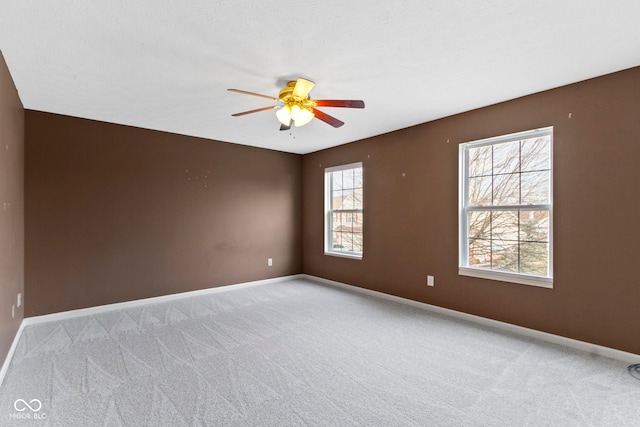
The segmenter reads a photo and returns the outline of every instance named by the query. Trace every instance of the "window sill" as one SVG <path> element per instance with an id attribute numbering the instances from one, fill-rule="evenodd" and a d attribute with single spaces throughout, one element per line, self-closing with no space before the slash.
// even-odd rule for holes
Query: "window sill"
<path id="1" fill-rule="evenodd" d="M 459 275 L 512 283 L 546 288 L 551 289 L 553 288 L 553 277 L 542 277 L 523 274 L 505 272 L 489 270 L 485 270 L 469 267 L 459 267 Z"/>
<path id="2" fill-rule="evenodd" d="M 324 254 L 326 255 L 338 257 L 354 259 L 361 260 L 362 258 L 362 254 L 349 253 L 343 252 L 325 251 Z"/>

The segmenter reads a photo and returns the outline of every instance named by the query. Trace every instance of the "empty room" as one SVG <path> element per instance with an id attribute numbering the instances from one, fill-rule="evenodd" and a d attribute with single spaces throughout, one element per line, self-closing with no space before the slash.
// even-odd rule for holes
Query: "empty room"
<path id="1" fill-rule="evenodd" d="M 640 40 L 640 1 L 408 1 L 389 2 L 288 1 L 94 2 L 26 0 L 0 3 L 0 426 L 640 426 Z"/>

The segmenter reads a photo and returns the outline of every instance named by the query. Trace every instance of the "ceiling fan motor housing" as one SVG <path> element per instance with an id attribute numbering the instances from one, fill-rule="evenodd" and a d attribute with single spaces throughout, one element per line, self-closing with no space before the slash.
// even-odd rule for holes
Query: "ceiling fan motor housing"
<path id="1" fill-rule="evenodd" d="M 280 90 L 278 98 L 287 106 L 292 107 L 296 105 L 302 109 L 309 109 L 313 108 L 318 104 L 313 100 L 312 100 L 307 96 L 303 98 L 292 95 L 297 81 L 290 81 L 284 89 Z"/>

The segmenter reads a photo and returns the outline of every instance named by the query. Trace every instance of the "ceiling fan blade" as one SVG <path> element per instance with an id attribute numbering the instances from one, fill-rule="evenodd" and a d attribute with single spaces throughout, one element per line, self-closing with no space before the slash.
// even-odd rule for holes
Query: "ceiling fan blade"
<path id="1" fill-rule="evenodd" d="M 269 107 L 265 107 L 257 109 L 246 111 L 238 113 L 232 114 L 232 116 L 236 117 L 245 115 L 258 112 L 274 109 L 278 106 L 267 106 Z"/>
<path id="2" fill-rule="evenodd" d="M 299 78 L 296 82 L 291 96 L 298 97 L 304 99 L 306 98 L 311 90 L 315 85 L 315 83 L 311 81 L 301 78 Z"/>
<path id="3" fill-rule="evenodd" d="M 340 126 L 344 125 L 344 122 L 340 121 L 340 120 L 321 111 L 314 108 L 312 110 L 316 118 L 336 128 L 340 127 Z"/>
<path id="4" fill-rule="evenodd" d="M 263 95 L 258 93 L 242 90 L 230 88 L 231 89 L 227 89 L 227 90 L 232 92 L 250 95 L 256 96 L 269 99 L 272 100 L 278 100 L 278 98 L 271 96 L 267 95 Z"/>
<path id="5" fill-rule="evenodd" d="M 365 108 L 364 101 L 360 100 L 315 100 L 317 106 L 326 107 L 334 107 L 355 108 Z"/>
<path id="6" fill-rule="evenodd" d="M 286 126 L 288 125 L 281 124 L 280 129 L 280 131 L 285 131 L 290 130 L 291 126 L 291 125 Z"/>

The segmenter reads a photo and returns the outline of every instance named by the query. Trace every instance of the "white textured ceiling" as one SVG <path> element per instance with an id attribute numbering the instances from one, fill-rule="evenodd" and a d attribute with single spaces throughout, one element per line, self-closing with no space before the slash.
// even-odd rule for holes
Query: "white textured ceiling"
<path id="1" fill-rule="evenodd" d="M 401 0 L 389 1 L 287 0 L 193 0 L 182 2 L 166 0 L 49 0 L 0 0 L 0 45 L 25 108 L 297 153 L 308 153 L 619 70 L 640 65 L 640 0 Z M 271 105 L 269 100 L 227 92 L 225 88 L 237 88 L 275 96 L 287 80 L 304 77 L 317 82 L 310 96 L 315 99 L 362 99 L 367 103 L 364 110 L 329 108 L 322 109 L 347 123 L 337 130 L 318 120 L 289 132 L 281 132 L 273 110 L 240 117 L 230 114 Z"/>

